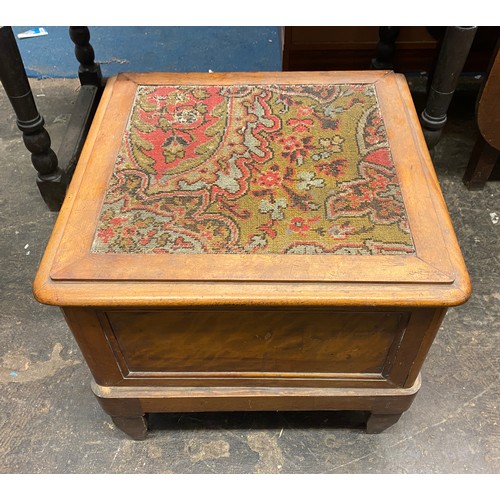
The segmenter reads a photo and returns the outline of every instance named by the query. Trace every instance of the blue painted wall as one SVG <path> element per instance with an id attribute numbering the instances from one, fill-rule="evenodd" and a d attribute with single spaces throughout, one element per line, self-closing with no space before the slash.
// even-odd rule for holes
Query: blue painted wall
<path id="1" fill-rule="evenodd" d="M 178 72 L 201 71 L 281 71 L 281 43 L 279 27 L 108 27 L 90 27 L 92 45 L 104 76 L 110 76 L 122 72 L 172 71 Z M 78 64 L 74 56 L 74 46 L 69 37 L 67 27 L 44 26 L 48 32 L 47 36 L 28 39 L 16 39 L 29 77 L 46 78 L 77 77 Z M 32 25 L 13 27 L 15 34 L 34 28 Z"/>

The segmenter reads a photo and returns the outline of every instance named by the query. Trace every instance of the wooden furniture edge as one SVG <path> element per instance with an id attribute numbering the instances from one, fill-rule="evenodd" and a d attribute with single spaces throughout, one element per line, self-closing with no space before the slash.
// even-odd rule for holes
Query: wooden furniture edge
<path id="1" fill-rule="evenodd" d="M 416 255 L 377 255 L 373 256 L 361 255 L 308 255 L 308 266 L 304 267 L 304 255 L 259 254 L 196 254 L 187 256 L 183 254 L 104 254 L 90 253 L 82 256 L 78 255 L 68 263 L 51 267 L 50 278 L 54 281 L 100 281 L 201 282 L 205 281 L 220 282 L 263 282 L 278 283 L 282 282 L 367 283 L 390 283 L 413 284 L 423 283 L 452 284 L 455 280 L 444 272 Z M 167 276 L 163 271 L 164 267 L 169 269 Z M 143 261 L 141 266 L 136 265 L 139 259 Z M 140 276 L 136 275 L 139 266 Z"/>
<path id="2" fill-rule="evenodd" d="M 436 212 L 441 226 L 441 233 L 445 239 L 448 253 L 455 270 L 454 277 L 455 278 L 454 285 L 463 293 L 466 303 L 472 292 L 472 287 L 470 278 L 451 219 L 433 164 L 425 139 L 423 131 L 420 127 L 415 127 L 413 131 L 415 140 L 417 144 L 419 152 L 422 157 L 422 166 L 424 166 L 424 172 L 427 178 L 427 183 L 433 194 L 431 198 L 433 203 L 437 208 Z M 403 98 L 407 101 L 406 111 L 412 115 L 413 120 L 419 123 L 418 116 L 413 101 L 408 84 L 404 75 L 395 73 L 396 80 Z"/>
<path id="3" fill-rule="evenodd" d="M 326 389 L 264 388 L 258 389 L 242 387 L 237 389 L 224 387 L 212 388 L 173 388 L 157 390 L 156 388 L 143 387 L 139 389 L 116 387 L 102 387 L 91 381 L 91 388 L 100 406 L 112 419 L 116 427 L 136 440 L 146 439 L 148 429 L 147 420 L 149 413 L 179 412 L 242 411 L 332 411 L 342 410 L 370 412 L 366 426 L 367 433 L 372 434 L 381 432 L 397 422 L 403 413 L 409 409 L 419 390 L 421 381 L 420 376 L 411 388 L 403 389 Z"/>
<path id="4" fill-rule="evenodd" d="M 116 81 L 122 79 L 133 80 L 127 72 L 110 79 L 105 90 L 67 195 L 33 284 L 33 294 L 40 303 L 62 306 L 99 306 L 110 305 L 106 294 L 99 294 L 99 290 L 113 294 L 112 301 L 129 306 L 181 306 L 189 303 L 193 305 L 228 305 L 232 304 L 267 305 L 301 304 L 335 306 L 355 306 L 370 303 L 381 306 L 394 304 L 392 295 L 397 294 L 398 306 L 457 306 L 467 301 L 471 292 L 471 285 L 436 176 L 433 169 L 425 169 L 435 194 L 444 213 L 444 234 L 448 239 L 453 264 L 462 270 L 450 286 L 406 283 L 364 283 L 330 282 L 315 284 L 300 282 L 301 290 L 292 290 L 289 298 L 283 299 L 283 290 L 294 284 L 276 282 L 260 283 L 244 282 L 235 284 L 238 288 L 226 281 L 201 283 L 196 287 L 201 294 L 190 292 L 194 282 L 187 281 L 180 283 L 167 281 L 146 285 L 142 281 L 104 281 L 97 283 L 76 280 L 72 282 L 57 282 L 49 277 L 56 253 L 73 206 L 75 197 L 83 175 Z M 391 71 L 348 72 L 352 83 L 352 73 L 371 76 L 374 82 L 382 78 L 395 78 L 399 86 L 404 82 L 405 91 L 409 96 L 409 90 L 403 75 L 395 74 Z M 416 130 L 418 142 L 423 154 L 432 165 L 421 131 Z M 340 72 L 320 72 L 321 77 L 331 77 Z M 291 72 L 285 76 L 300 76 L 300 72 Z M 165 74 L 146 74 L 153 79 Z M 363 299 L 352 295 L 357 292 L 363 294 Z M 415 110 L 410 108 L 414 118 L 418 121 Z M 206 74 L 192 73 L 197 76 L 206 78 Z M 242 297 L 233 296 L 236 289 Z M 263 78 L 271 73 L 258 73 Z M 262 300 L 262 293 L 271 295 Z M 249 77 L 244 72 L 237 77 Z M 169 78 L 179 75 L 170 72 Z M 379 294 L 380 286 L 384 287 Z"/>
<path id="5" fill-rule="evenodd" d="M 188 387 L 169 387 L 147 386 L 130 387 L 118 386 L 105 386 L 97 384 L 94 380 L 91 380 L 91 388 L 95 396 L 102 399 L 180 399 L 188 400 L 214 397 L 257 398 L 265 399 L 280 396 L 299 398 L 329 398 L 388 397 L 401 397 L 416 396 L 423 382 L 420 374 L 411 387 L 403 388 L 375 388 L 355 387 L 351 388 L 329 387 L 320 388 L 310 387 Z"/>
<path id="6" fill-rule="evenodd" d="M 359 70 L 357 71 L 317 71 L 311 72 L 307 71 L 271 72 L 221 72 L 205 73 L 199 72 L 177 73 L 171 72 L 131 73 L 125 72 L 117 75 L 118 80 L 129 80 L 139 85 L 161 85 L 170 84 L 174 85 L 193 84 L 202 80 L 204 85 L 210 85 L 213 80 L 213 85 L 248 84 L 252 85 L 279 83 L 289 84 L 310 83 L 311 76 L 320 83 L 327 83 L 331 78 L 335 78 L 335 83 L 374 83 L 392 72 L 392 70 Z M 354 76 L 359 81 L 353 81 Z"/>
<path id="7" fill-rule="evenodd" d="M 59 245 L 64 233 L 65 228 L 72 210 L 73 205 L 85 172 L 88 161 L 91 155 L 98 132 L 108 104 L 110 100 L 117 77 L 113 76 L 108 80 L 101 97 L 86 139 L 82 149 L 69 186 L 45 250 L 40 262 L 33 285 L 33 292 L 36 299 L 38 293 L 46 287 L 49 274 Z"/>
<path id="8" fill-rule="evenodd" d="M 34 296 L 40 303 L 62 307 L 96 307 L 100 308 L 127 307 L 196 307 L 229 306 L 310 307 L 377 307 L 451 307 L 461 305 L 469 299 L 470 294 L 455 285 L 429 285 L 367 284 L 349 284 L 271 283 L 261 284 L 257 283 L 213 282 L 197 283 L 189 282 L 175 283 L 163 282 L 152 285 L 148 282 L 104 282 L 96 283 L 82 282 L 62 283 L 54 282 L 49 278 L 38 278 L 33 285 Z"/>

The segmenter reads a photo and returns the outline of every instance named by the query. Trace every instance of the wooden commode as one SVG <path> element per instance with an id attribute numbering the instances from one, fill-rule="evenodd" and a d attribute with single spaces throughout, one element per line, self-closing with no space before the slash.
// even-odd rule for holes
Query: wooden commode
<path id="1" fill-rule="evenodd" d="M 64 203 L 34 283 L 34 294 L 41 303 L 60 306 L 93 375 L 92 391 L 117 426 L 137 440 L 146 437 L 148 413 L 261 410 L 362 410 L 368 412 L 367 432 L 379 432 L 392 425 L 411 404 L 420 387 L 420 369 L 448 307 L 464 303 L 470 295 L 470 283 L 404 77 L 387 71 L 302 73 L 122 74 L 109 79 Z"/>

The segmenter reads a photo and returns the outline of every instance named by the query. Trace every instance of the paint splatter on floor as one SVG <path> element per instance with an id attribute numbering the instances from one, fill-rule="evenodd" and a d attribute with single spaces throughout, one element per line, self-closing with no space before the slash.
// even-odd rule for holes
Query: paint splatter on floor
<path id="1" fill-rule="evenodd" d="M 281 471 L 284 461 L 283 453 L 277 442 L 276 437 L 266 432 L 256 432 L 247 437 L 248 444 L 251 449 L 259 454 L 259 460 L 255 468 L 255 473 L 260 473 L 275 474 Z"/>
<path id="2" fill-rule="evenodd" d="M 203 442 L 196 439 L 192 439 L 187 443 L 186 450 L 189 454 L 190 458 L 193 463 L 210 459 L 217 459 L 227 457 L 229 457 L 229 443 L 223 440 L 215 440 Z"/>

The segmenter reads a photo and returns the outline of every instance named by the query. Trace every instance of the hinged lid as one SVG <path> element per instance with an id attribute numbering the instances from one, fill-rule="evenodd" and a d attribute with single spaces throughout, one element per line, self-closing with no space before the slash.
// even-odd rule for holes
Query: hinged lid
<path id="1" fill-rule="evenodd" d="M 467 299 L 469 292 L 468 278 L 404 77 L 390 72 L 184 74 L 123 74 L 109 80 L 34 287 L 39 301 L 68 305 L 116 303 L 146 305 L 238 302 L 344 304 L 457 304 Z"/>

